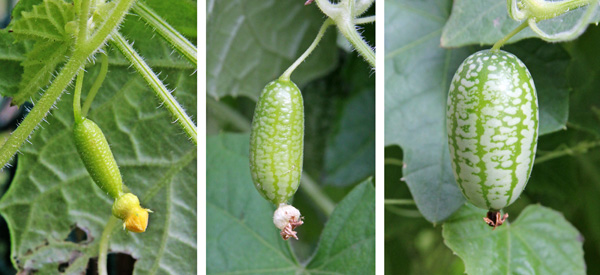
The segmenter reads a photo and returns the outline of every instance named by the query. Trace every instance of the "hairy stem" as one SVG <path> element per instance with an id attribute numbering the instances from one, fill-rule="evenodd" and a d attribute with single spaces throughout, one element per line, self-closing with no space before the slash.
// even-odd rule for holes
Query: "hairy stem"
<path id="1" fill-rule="evenodd" d="M 344 35 L 362 57 L 375 69 L 375 55 L 374 51 L 361 36 L 356 28 L 354 16 L 367 10 L 370 5 L 372 5 L 373 1 L 365 1 L 361 2 L 360 10 L 355 10 L 354 1 L 344 1 L 334 4 L 327 0 L 315 0 L 315 1 L 324 14 L 334 21 L 342 35 Z"/>
<path id="2" fill-rule="evenodd" d="M 107 74 L 108 70 L 108 63 L 109 65 L 107 54 L 103 53 L 101 56 L 101 68 L 99 73 L 88 94 L 82 108 L 82 117 L 86 117 L 89 110 L 93 101 L 103 82 Z"/>
<path id="3" fill-rule="evenodd" d="M 159 78 L 145 62 L 142 58 L 120 33 L 114 32 L 112 35 L 111 43 L 116 46 L 133 65 L 138 72 L 153 90 L 161 101 L 165 104 L 167 109 L 176 120 L 176 121 L 194 143 L 197 144 L 197 131 L 196 126 L 183 108 L 171 94 Z"/>
<path id="4" fill-rule="evenodd" d="M 80 0 L 79 13 L 78 21 L 79 25 L 79 32 L 77 38 L 77 45 L 83 45 L 87 40 L 88 30 L 87 26 L 88 27 L 87 23 L 88 23 L 90 4 L 90 0 Z"/>
<path id="5" fill-rule="evenodd" d="M 120 0 L 116 6 L 108 17 L 106 21 L 100 26 L 98 31 L 85 43 L 76 47 L 73 54 L 61 70 L 50 86 L 34 107 L 16 130 L 11 135 L 0 150 L 0 163 L 7 163 L 18 150 L 33 131 L 46 115 L 56 101 L 67 87 L 78 72 L 85 64 L 87 59 L 105 42 L 109 35 L 120 23 L 135 0 Z"/>
<path id="6" fill-rule="evenodd" d="M 512 31 L 504 37 L 495 43 L 491 49 L 491 51 L 498 51 L 508 40 L 521 31 L 528 26 L 528 22 L 526 21 L 525 21 Z"/>
<path id="7" fill-rule="evenodd" d="M 309 47 L 280 77 L 279 79 L 286 81 L 289 81 L 291 75 L 296 68 L 309 56 L 319 43 L 327 29 L 330 26 L 335 23 L 329 17 L 321 26 L 315 38 Z"/>
<path id="8" fill-rule="evenodd" d="M 197 50 L 195 45 L 194 45 L 172 27 L 163 19 L 145 4 L 141 1 L 137 1 L 135 5 L 132 7 L 132 11 L 138 14 L 146 22 L 161 36 L 180 53 L 196 66 L 197 66 Z"/>
<path id="9" fill-rule="evenodd" d="M 359 25 L 373 23 L 376 21 L 376 16 L 374 15 L 372 16 L 365 17 L 361 18 L 358 18 L 354 20 L 354 24 Z"/>
<path id="10" fill-rule="evenodd" d="M 361 36 L 358 32 L 355 26 L 351 24 L 344 24 L 340 25 L 338 22 L 337 26 L 340 31 L 348 40 L 354 47 L 361 56 L 374 68 L 376 67 L 375 54 L 373 50 Z"/>

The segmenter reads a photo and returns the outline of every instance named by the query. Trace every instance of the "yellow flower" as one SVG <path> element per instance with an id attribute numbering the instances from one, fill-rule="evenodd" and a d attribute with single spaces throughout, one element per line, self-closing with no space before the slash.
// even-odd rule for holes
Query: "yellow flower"
<path id="1" fill-rule="evenodd" d="M 112 211 L 114 216 L 123 220 L 123 228 L 129 230 L 129 231 L 138 233 L 145 232 L 148 224 L 148 218 L 150 211 L 149 209 L 145 209 L 140 206 L 139 198 L 131 193 L 126 193 L 121 196 L 114 201 Z"/>

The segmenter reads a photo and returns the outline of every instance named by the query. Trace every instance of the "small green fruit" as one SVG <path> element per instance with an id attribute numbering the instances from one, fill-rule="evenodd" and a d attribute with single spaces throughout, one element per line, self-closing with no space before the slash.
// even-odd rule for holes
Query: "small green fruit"
<path id="1" fill-rule="evenodd" d="M 495 212 L 511 204 L 520 196 L 529 178 L 535 157 L 538 134 L 538 102 L 533 80 L 525 65 L 515 55 L 502 51 L 485 50 L 473 54 L 463 61 L 452 80 L 447 100 L 447 130 L 449 147 L 453 170 L 456 180 L 465 197 L 475 206 Z"/>
<path id="2" fill-rule="evenodd" d="M 287 202 L 295 193 L 299 185 L 301 176 L 303 160 L 304 115 L 302 94 L 295 84 L 288 80 L 276 80 L 265 86 L 257 104 L 252 123 L 250 147 L 250 162 L 251 174 L 256 188 L 263 197 L 276 205 Z"/>

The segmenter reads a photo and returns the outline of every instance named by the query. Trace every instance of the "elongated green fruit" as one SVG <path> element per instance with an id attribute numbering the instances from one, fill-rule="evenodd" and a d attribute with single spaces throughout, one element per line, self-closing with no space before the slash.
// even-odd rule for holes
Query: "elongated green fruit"
<path id="1" fill-rule="evenodd" d="M 260 97 L 256 107 L 252 123 L 250 147 L 250 165 L 252 177 L 256 188 L 263 197 L 277 205 L 287 202 L 295 193 L 299 185 L 302 170 L 303 158 L 304 116 L 302 95 L 297 86 L 291 81 L 278 79 L 266 85 Z"/>
<path id="2" fill-rule="evenodd" d="M 497 211 L 511 204 L 519 197 L 529 178 L 534 161 L 538 135 L 538 102 L 533 80 L 525 65 L 515 55 L 502 51 L 484 50 L 471 55 L 462 63 L 452 79 L 447 102 L 447 128 L 449 147 L 453 170 L 456 180 L 465 197 L 477 207 Z"/>
<path id="3" fill-rule="evenodd" d="M 73 131 L 76 148 L 87 170 L 94 181 L 103 191 L 109 194 L 112 198 L 116 199 L 122 195 L 122 180 L 120 172 L 111 150 L 105 137 L 100 128 L 92 121 L 85 118 L 82 122 L 75 123 Z"/>

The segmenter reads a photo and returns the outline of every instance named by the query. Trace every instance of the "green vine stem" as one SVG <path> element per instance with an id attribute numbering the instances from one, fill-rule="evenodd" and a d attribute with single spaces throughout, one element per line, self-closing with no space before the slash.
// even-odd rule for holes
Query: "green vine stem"
<path id="1" fill-rule="evenodd" d="M 315 38 L 309 47 L 279 78 L 280 80 L 289 81 L 291 75 L 296 68 L 309 56 L 319 43 L 327 29 L 330 26 L 335 23 L 329 17 L 321 26 Z"/>
<path id="2" fill-rule="evenodd" d="M 135 5 L 132 7 L 132 11 L 139 15 L 143 19 L 180 53 L 196 66 L 197 66 L 197 50 L 194 45 L 172 27 L 163 19 L 145 4 L 141 1 L 137 1 Z"/>
<path id="3" fill-rule="evenodd" d="M 125 39 L 119 32 L 114 32 L 112 35 L 111 43 L 116 46 L 133 65 L 138 72 L 153 90 L 161 101 L 165 104 L 167 109 L 194 143 L 197 144 L 197 131 L 196 126 L 183 108 L 171 94 L 162 82 L 158 77 L 135 50 Z"/>
<path id="4" fill-rule="evenodd" d="M 81 113 L 82 117 L 86 117 L 89 110 L 93 101 L 103 82 L 107 74 L 108 70 L 108 56 L 104 52 L 101 56 L 101 67 L 100 71 L 87 96 L 82 109 Z"/>
<path id="5" fill-rule="evenodd" d="M 572 156 L 577 154 L 581 154 L 585 153 L 590 149 L 600 146 L 600 140 L 595 141 L 585 141 L 581 142 L 575 146 L 571 147 L 564 148 L 560 150 L 549 152 L 543 155 L 536 158 L 534 164 L 537 165 L 541 163 L 565 156 L 569 155 Z"/>
<path id="6" fill-rule="evenodd" d="M 74 115 L 74 119 L 76 123 L 80 123 L 83 119 L 81 112 L 81 107 L 80 103 L 81 93 L 83 82 L 84 74 L 84 70 L 80 70 L 77 76 L 76 80 L 76 84 L 74 93 L 73 108 Z"/>
<path id="7" fill-rule="evenodd" d="M 310 177 L 303 171 L 301 178 L 302 184 L 300 189 L 313 200 L 313 201 L 321 210 L 328 218 L 335 208 L 335 204 Z"/>
<path id="8" fill-rule="evenodd" d="M 104 22 L 99 26 L 98 30 L 86 43 L 76 46 L 72 56 L 68 60 L 52 83 L 20 125 L 11 135 L 0 149 L 0 162 L 6 164 L 30 135 L 40 122 L 45 118 L 49 111 L 63 92 L 71 82 L 74 77 L 85 64 L 88 58 L 103 45 L 111 33 L 121 23 L 134 1 L 135 0 L 120 0 Z"/>
<path id="9" fill-rule="evenodd" d="M 101 275 L 107 275 L 107 259 L 109 243 L 112 233 L 118 224 L 120 224 L 120 220 L 112 215 L 111 215 L 101 235 L 99 243 L 98 267 L 98 273 Z"/>
<path id="10" fill-rule="evenodd" d="M 359 25 L 365 24 L 374 23 L 376 19 L 376 16 L 372 15 L 374 16 L 362 17 L 364 18 L 358 18 L 354 20 L 354 24 Z"/>
<path id="11" fill-rule="evenodd" d="M 391 205 L 386 205 L 385 210 L 401 217 L 412 218 L 421 218 L 422 214 L 417 210 L 410 210 Z"/>
<path id="12" fill-rule="evenodd" d="M 361 36 L 358 31 L 355 25 L 355 21 L 354 17 L 367 10 L 368 8 L 374 1 L 368 0 L 358 1 L 360 2 L 358 7 L 354 7 L 355 0 L 346 0 L 336 4 L 333 4 L 327 0 L 315 0 L 318 6 L 328 17 L 334 21 L 342 35 L 344 35 L 362 57 L 374 68 L 376 64 L 375 59 L 375 54 L 373 50 Z"/>
<path id="13" fill-rule="evenodd" d="M 508 40 L 521 31 L 528 26 L 528 22 L 526 21 L 521 24 L 516 28 L 504 37 L 495 43 L 491 49 L 491 51 L 498 51 Z"/>
<path id="14" fill-rule="evenodd" d="M 79 14 L 78 18 L 79 28 L 79 32 L 77 37 L 76 46 L 80 46 L 87 42 L 88 30 L 88 22 L 90 5 L 90 1 L 88 0 L 80 0 L 79 7 Z"/>
<path id="15" fill-rule="evenodd" d="M 404 164 L 402 160 L 401 159 L 393 158 L 385 158 L 384 161 L 384 165 L 393 165 L 402 167 Z"/>
<path id="16" fill-rule="evenodd" d="M 414 200 L 410 199 L 385 199 L 384 202 L 385 205 L 414 205 L 416 204 Z"/>

